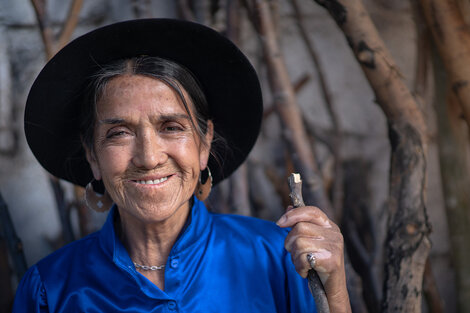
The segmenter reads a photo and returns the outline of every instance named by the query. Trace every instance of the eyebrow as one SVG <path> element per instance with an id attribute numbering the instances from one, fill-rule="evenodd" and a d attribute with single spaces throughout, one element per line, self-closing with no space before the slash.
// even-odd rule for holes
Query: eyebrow
<path id="1" fill-rule="evenodd" d="M 112 125 L 116 124 L 120 124 L 125 122 L 125 120 L 124 119 L 116 118 L 109 118 L 107 119 L 99 120 L 99 123 L 104 124 L 112 124 Z"/>
<path id="2" fill-rule="evenodd" d="M 157 119 L 160 121 L 168 120 L 172 120 L 185 119 L 191 121 L 191 118 L 186 114 L 182 113 L 179 113 L 175 114 L 162 115 Z"/>

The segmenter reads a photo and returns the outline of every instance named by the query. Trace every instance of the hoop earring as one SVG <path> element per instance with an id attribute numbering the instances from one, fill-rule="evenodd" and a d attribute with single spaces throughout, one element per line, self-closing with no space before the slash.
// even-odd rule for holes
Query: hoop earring
<path id="1" fill-rule="evenodd" d="M 211 191 L 212 185 L 212 181 L 213 181 L 211 173 L 209 167 L 206 167 L 206 169 L 202 171 L 201 171 L 195 193 L 196 197 L 201 201 L 204 201 L 209 195 Z"/>
<path id="2" fill-rule="evenodd" d="M 85 202 L 87 206 L 97 212 L 104 212 L 110 209 L 113 203 L 112 199 L 111 199 L 105 189 L 104 194 L 97 193 L 93 188 L 92 184 L 94 180 L 93 180 L 89 183 L 88 183 L 85 189 Z"/>

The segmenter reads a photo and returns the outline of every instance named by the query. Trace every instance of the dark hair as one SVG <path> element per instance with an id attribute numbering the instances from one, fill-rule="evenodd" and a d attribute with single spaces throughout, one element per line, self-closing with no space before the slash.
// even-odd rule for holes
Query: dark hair
<path id="1" fill-rule="evenodd" d="M 140 75 L 155 78 L 164 82 L 176 92 L 182 101 L 186 111 L 191 117 L 189 106 L 182 91 L 185 90 L 194 108 L 194 113 L 196 124 L 191 118 L 191 122 L 203 144 L 207 144 L 204 139 L 207 129 L 207 123 L 210 118 L 210 114 L 208 104 L 204 94 L 193 74 L 183 66 L 169 60 L 157 57 L 141 56 L 130 59 L 124 59 L 113 62 L 101 67 L 101 68 L 91 79 L 85 98 L 85 102 L 81 114 L 80 132 L 83 143 L 93 151 L 93 140 L 94 128 L 96 120 L 96 105 L 103 95 L 108 82 L 116 77 L 128 74 L 135 75 Z M 224 140 L 214 131 L 214 141 L 219 142 Z"/>

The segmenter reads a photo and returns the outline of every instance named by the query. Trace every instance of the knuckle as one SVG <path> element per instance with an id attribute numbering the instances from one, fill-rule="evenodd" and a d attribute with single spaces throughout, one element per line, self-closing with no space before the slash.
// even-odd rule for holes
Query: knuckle
<path id="1" fill-rule="evenodd" d="M 319 208 L 313 207 L 311 208 L 314 208 L 310 210 L 310 214 L 316 219 L 320 218 L 322 216 L 322 212 Z"/>
<path id="2" fill-rule="evenodd" d="M 342 234 L 343 233 L 336 233 L 335 239 L 337 240 L 335 240 L 339 245 L 343 246 L 344 244 L 344 238 Z"/>
<path id="3" fill-rule="evenodd" d="M 309 223 L 305 222 L 299 222 L 296 226 L 296 231 L 300 234 L 305 234 L 309 233 L 310 227 Z"/>
<path id="4" fill-rule="evenodd" d="M 297 236 L 293 243 L 293 246 L 295 250 L 301 250 L 306 249 L 304 248 L 308 246 L 308 238 L 307 238 L 303 236 Z"/>
<path id="5" fill-rule="evenodd" d="M 331 221 L 329 221 L 332 226 L 333 229 L 338 232 L 341 232 L 339 226 L 330 220 Z"/>
<path id="6" fill-rule="evenodd" d="M 335 243 L 342 246 L 343 244 L 344 246 L 344 238 L 341 232 L 333 230 L 331 230 L 327 232 L 327 235 L 328 241 Z"/>

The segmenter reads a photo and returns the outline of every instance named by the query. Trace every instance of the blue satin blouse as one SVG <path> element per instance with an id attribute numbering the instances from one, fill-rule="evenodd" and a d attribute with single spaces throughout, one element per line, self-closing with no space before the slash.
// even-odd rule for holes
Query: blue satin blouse
<path id="1" fill-rule="evenodd" d="M 99 231 L 60 249 L 42 260 L 28 270 L 17 289 L 13 312 L 171 312 L 315 312 L 315 305 L 305 280 L 296 273 L 289 254 L 283 247 L 287 231 L 270 222 L 248 217 L 209 213 L 202 202 L 195 199 L 187 225 L 172 248 L 165 269 L 165 290 L 161 290 L 136 270 L 127 252 L 116 234 L 113 223 L 116 209 L 112 209 L 103 228 Z"/>

